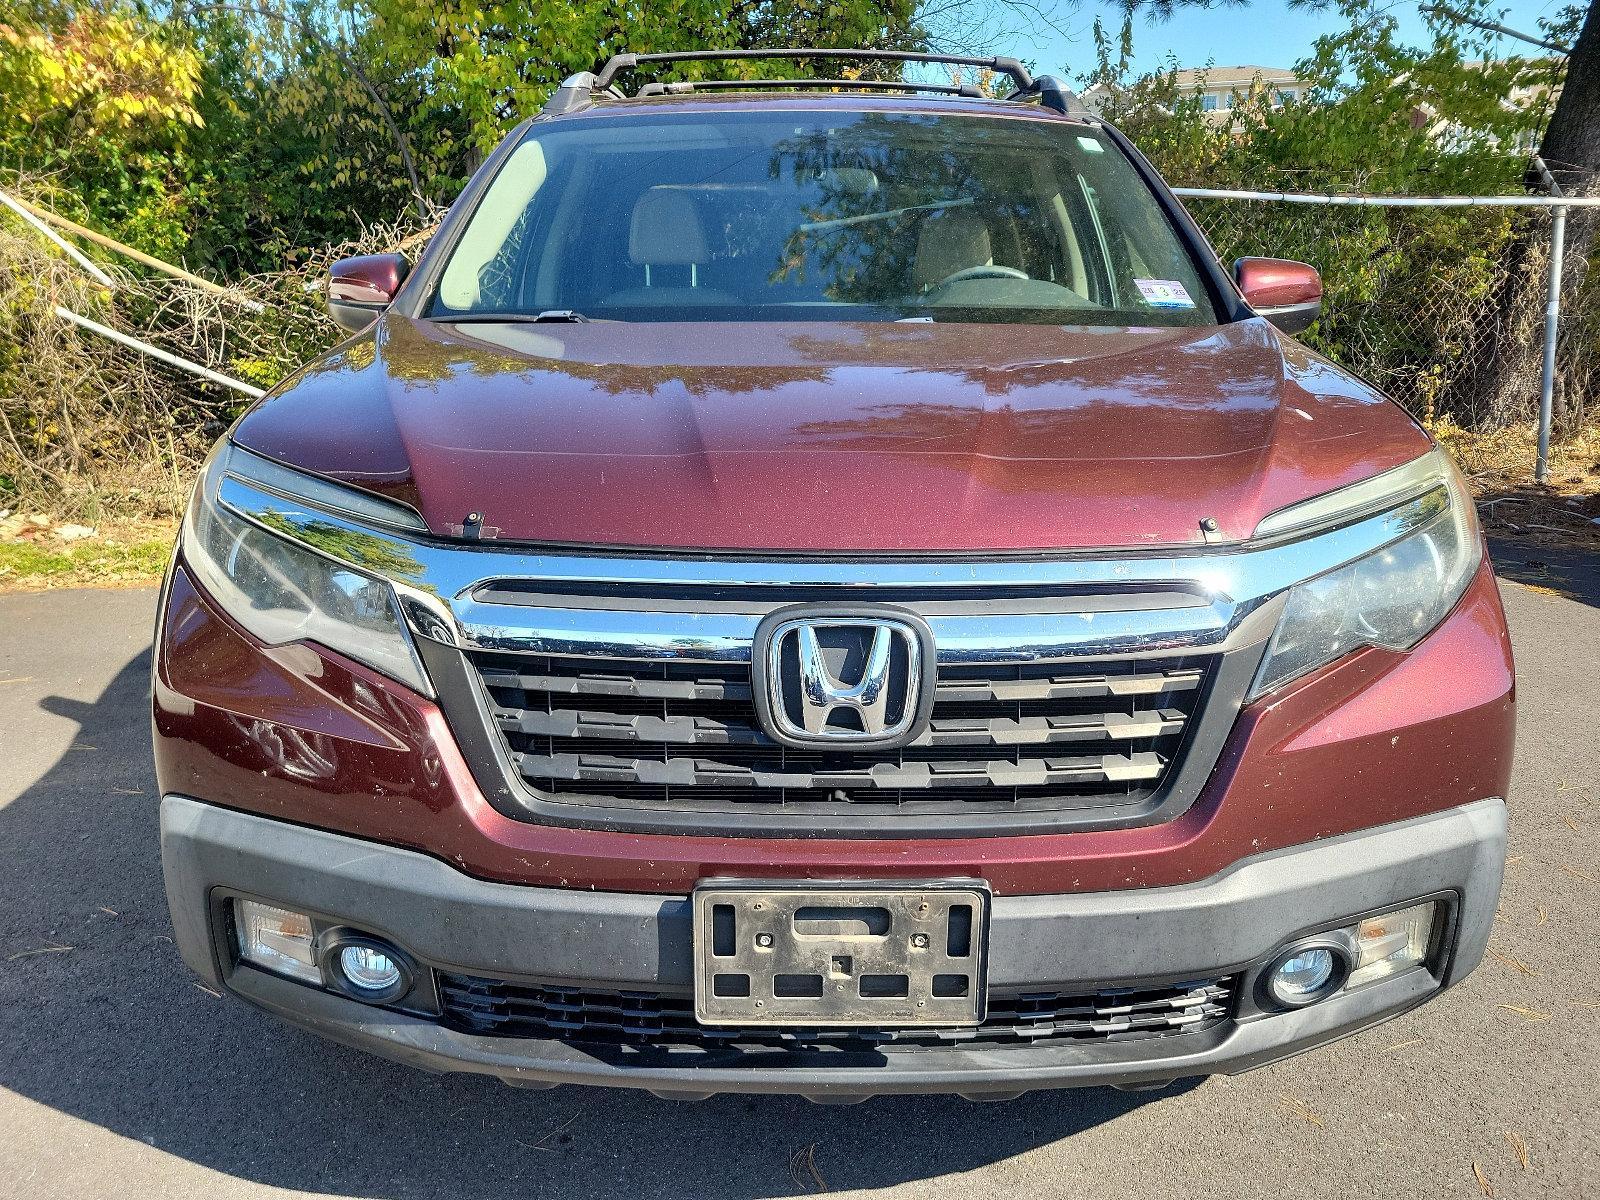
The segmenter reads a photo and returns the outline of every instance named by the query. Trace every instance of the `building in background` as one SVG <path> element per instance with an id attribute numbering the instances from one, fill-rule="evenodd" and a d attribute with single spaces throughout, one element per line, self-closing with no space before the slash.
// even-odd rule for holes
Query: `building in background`
<path id="1" fill-rule="evenodd" d="M 1197 96 L 1206 121 L 1216 127 L 1231 127 L 1235 136 L 1248 136 L 1252 122 L 1242 120 L 1236 110 L 1260 96 L 1273 109 L 1292 101 L 1305 102 L 1313 86 L 1290 69 L 1253 65 L 1182 68 L 1172 73 L 1172 79 L 1180 96 Z M 1530 71 L 1527 82 L 1512 86 L 1498 103 L 1508 112 L 1538 110 L 1548 113 L 1560 93 L 1558 59 L 1526 59 Z M 1482 135 L 1444 116 L 1423 94 L 1412 106 L 1411 124 L 1442 144 L 1461 147 Z M 1102 114 L 1116 86 L 1098 82 L 1081 93 L 1080 100 L 1089 111 Z M 1537 134 L 1531 127 L 1510 149 L 1529 154 L 1537 144 Z M 1471 60 L 1461 65 L 1468 69 L 1482 69 L 1491 64 Z M 1395 87 L 1409 82 L 1409 73 L 1394 78 Z M 1259 121 L 1260 106 L 1251 103 Z"/>
<path id="2" fill-rule="evenodd" d="M 1301 98 L 1310 86 L 1291 70 L 1253 65 L 1179 69 L 1174 78 L 1181 93 L 1197 94 L 1208 120 L 1218 124 L 1226 124 L 1232 109 L 1239 100 L 1265 92 L 1270 104 L 1275 106 Z"/>
<path id="3" fill-rule="evenodd" d="M 1292 70 L 1254 65 L 1242 65 L 1179 69 L 1172 76 L 1180 94 L 1198 96 L 1207 121 L 1219 126 L 1228 124 L 1235 106 L 1245 99 L 1264 93 L 1272 107 L 1302 98 L 1311 87 Z M 1110 85 L 1097 83 L 1084 91 L 1079 98 L 1090 111 L 1100 113 L 1111 93 Z"/>

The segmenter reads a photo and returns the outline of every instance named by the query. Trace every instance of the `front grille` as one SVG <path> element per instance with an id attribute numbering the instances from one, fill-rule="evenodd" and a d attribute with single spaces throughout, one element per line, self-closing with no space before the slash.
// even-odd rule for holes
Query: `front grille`
<path id="1" fill-rule="evenodd" d="M 1103 1042 L 1153 1038 L 1207 1029 L 1230 1017 L 1235 979 L 1188 981 L 1160 986 L 1103 990 L 1086 993 L 1041 992 L 991 993 L 986 1020 L 975 1028 L 825 1029 L 711 1028 L 695 1022 L 692 996 L 648 991 L 607 991 L 512 982 L 465 975 L 442 974 L 438 977 L 443 1023 L 462 1032 L 489 1036 L 548 1039 L 583 1045 L 744 1050 L 759 1049 L 867 1050 L 946 1046 L 1001 1048 L 1066 1042 Z"/>
<path id="2" fill-rule="evenodd" d="M 839 812 L 841 807 L 892 809 L 905 815 L 1107 809 L 1139 805 L 1160 789 L 1184 749 L 1205 695 L 1213 660 L 1168 658 L 1015 665 L 940 666 L 930 727 L 910 746 L 888 751 L 794 749 L 771 740 L 757 724 L 748 664 L 693 664 L 486 654 L 469 654 L 490 698 L 490 721 L 497 727 L 516 772 L 540 799 L 574 805 L 716 811 Z"/>

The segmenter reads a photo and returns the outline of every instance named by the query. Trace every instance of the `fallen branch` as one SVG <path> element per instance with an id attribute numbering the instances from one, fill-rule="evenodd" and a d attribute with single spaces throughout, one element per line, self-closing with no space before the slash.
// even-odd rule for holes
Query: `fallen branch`
<path id="1" fill-rule="evenodd" d="M 172 277 L 180 279 L 200 289 L 228 300 L 254 312 L 263 312 L 265 306 L 259 302 L 145 253 L 96 231 L 85 227 L 20 198 L 14 198 L 16 203 L 41 220 L 48 222 Z"/>

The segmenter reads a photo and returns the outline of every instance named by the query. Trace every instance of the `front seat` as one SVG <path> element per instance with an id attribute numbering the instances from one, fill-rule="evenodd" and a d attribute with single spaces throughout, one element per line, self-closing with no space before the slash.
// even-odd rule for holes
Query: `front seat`
<path id="1" fill-rule="evenodd" d="M 942 210 L 923 219 L 920 226 L 913 268 L 913 287 L 916 292 L 926 292 L 954 273 L 976 266 L 993 265 L 993 252 L 989 231 L 982 219 L 966 207 Z"/>
<path id="2" fill-rule="evenodd" d="M 699 267 L 711 259 L 703 223 L 693 197 L 682 189 L 660 186 L 647 190 L 634 205 L 630 227 L 629 256 L 632 264 L 644 267 L 645 285 L 622 290 L 605 297 L 605 305 L 707 305 L 740 303 L 733 294 L 699 285 Z M 670 274 L 671 283 L 662 277 Z"/>

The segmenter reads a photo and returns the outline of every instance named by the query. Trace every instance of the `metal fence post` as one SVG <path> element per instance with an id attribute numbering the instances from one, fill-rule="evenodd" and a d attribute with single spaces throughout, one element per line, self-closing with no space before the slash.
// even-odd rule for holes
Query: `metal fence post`
<path id="1" fill-rule="evenodd" d="M 1567 207 L 1554 207 L 1551 231 L 1551 245 L 1545 328 L 1545 340 L 1542 371 L 1537 453 L 1534 477 L 1537 484 L 1546 482 L 1548 471 L 1548 458 L 1553 416 L 1553 395 L 1555 379 Z"/>

